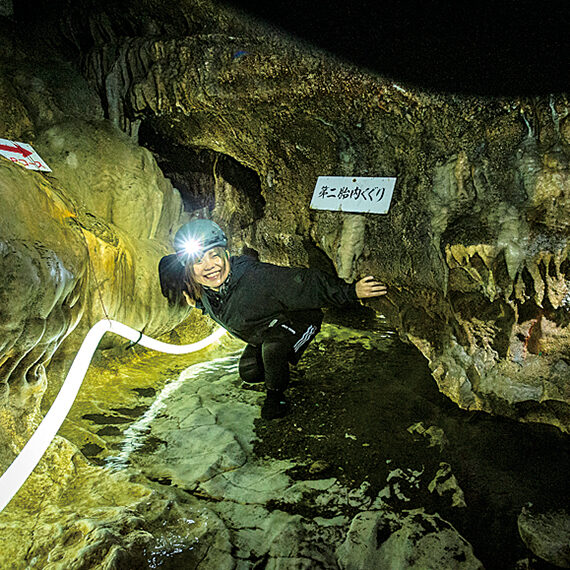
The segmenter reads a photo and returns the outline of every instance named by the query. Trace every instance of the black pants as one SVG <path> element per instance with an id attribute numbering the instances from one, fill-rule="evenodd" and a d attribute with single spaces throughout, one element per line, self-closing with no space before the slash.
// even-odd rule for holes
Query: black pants
<path id="1" fill-rule="evenodd" d="M 248 344 L 243 352 L 239 362 L 239 372 L 241 379 L 247 382 L 259 382 L 264 381 L 267 389 L 280 391 L 284 391 L 288 386 L 290 377 L 289 364 L 296 364 L 311 341 L 320 330 L 320 323 L 293 325 L 283 325 L 278 335 L 270 334 L 268 340 L 257 345 Z"/>

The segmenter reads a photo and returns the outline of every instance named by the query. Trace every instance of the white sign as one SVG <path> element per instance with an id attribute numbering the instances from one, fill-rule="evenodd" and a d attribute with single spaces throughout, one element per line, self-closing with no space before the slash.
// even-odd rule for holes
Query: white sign
<path id="1" fill-rule="evenodd" d="M 0 155 L 28 169 L 50 172 L 52 171 L 47 165 L 29 144 L 4 139 L 0 139 Z"/>
<path id="2" fill-rule="evenodd" d="M 347 212 L 374 213 L 388 213 L 395 184 L 397 178 L 359 177 L 321 176 L 317 180 L 310 206 L 315 209 L 332 210 Z"/>

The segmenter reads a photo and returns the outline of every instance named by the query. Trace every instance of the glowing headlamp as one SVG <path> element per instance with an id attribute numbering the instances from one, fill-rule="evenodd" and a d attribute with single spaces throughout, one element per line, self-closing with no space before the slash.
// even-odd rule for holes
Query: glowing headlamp
<path id="1" fill-rule="evenodd" d="M 187 223 L 180 228 L 175 235 L 173 244 L 176 252 L 178 261 L 184 266 L 189 262 L 193 262 L 197 259 L 201 258 L 205 252 L 214 247 L 221 247 L 226 248 L 228 241 L 226 236 L 222 229 L 213 221 L 205 219 L 196 219 Z"/>
<path id="2" fill-rule="evenodd" d="M 183 245 L 183 249 L 184 253 L 188 258 L 192 258 L 196 257 L 201 253 L 202 249 L 202 243 L 196 239 L 188 238 Z"/>

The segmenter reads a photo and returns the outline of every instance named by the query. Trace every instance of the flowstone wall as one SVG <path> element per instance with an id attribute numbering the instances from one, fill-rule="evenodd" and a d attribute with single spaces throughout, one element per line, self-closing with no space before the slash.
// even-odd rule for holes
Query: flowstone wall
<path id="1" fill-rule="evenodd" d="M 30 143 L 52 170 L 48 173 L 29 170 L 0 157 L 0 470 L 2 474 L 32 434 L 59 389 L 74 356 L 87 331 L 97 320 L 109 316 L 156 337 L 169 331 L 189 314 L 187 309 L 169 307 L 158 286 L 157 268 L 160 257 L 170 250 L 171 232 L 186 220 L 180 195 L 163 175 L 153 156 L 106 120 L 98 98 L 81 76 L 46 47 L 34 51 L 9 22 L 1 21 L 2 49 L 0 53 L 0 137 Z M 142 567 L 166 553 L 171 540 L 189 541 L 183 562 L 194 565 L 218 539 L 214 529 L 202 518 L 197 503 L 163 489 L 152 490 L 146 481 L 137 482 L 125 473 L 113 474 L 89 463 L 72 442 L 57 436 L 34 472 L 0 516 L 2 552 L 0 566 L 9 567 Z M 204 336 L 210 325 L 194 318 L 185 342 Z M 98 393 L 106 393 L 117 379 L 98 385 Z M 117 339 L 104 338 L 103 347 L 114 347 Z M 197 536 L 204 537 L 203 546 L 196 546 Z M 165 521 L 171 530 L 164 535 Z"/>
<path id="2" fill-rule="evenodd" d="M 203 1 L 177 7 L 187 17 L 174 24 L 147 5 L 140 6 L 136 23 L 126 15 L 92 14 L 89 34 L 85 21 L 68 19 L 65 34 L 81 52 L 83 73 L 102 95 L 109 119 L 135 139 L 143 130 L 156 155 L 165 159 L 174 148 L 206 151 L 231 158 L 258 175 L 263 214 L 254 216 L 248 204 L 251 193 L 217 194 L 211 215 L 230 229 L 235 248 L 255 250 L 265 260 L 286 264 L 322 264 L 350 281 L 372 272 L 391 286 L 388 297 L 370 305 L 389 316 L 402 336 L 415 344 L 428 359 L 439 388 L 462 408 L 504 414 L 519 420 L 549 422 L 567 431 L 570 425 L 568 375 L 570 365 L 568 255 L 570 121 L 567 94 L 521 98 L 483 98 L 429 92 L 366 73 L 307 46 L 300 45 L 236 14 Z M 386 215 L 358 215 L 310 210 L 308 206 L 317 175 L 397 176 L 391 211 Z"/>
<path id="3" fill-rule="evenodd" d="M 14 58 L 27 59 L 21 43 L 7 33 L 1 78 L 6 88 L 2 99 L 3 137 L 30 142 L 53 171 L 41 172 L 29 170 L 4 158 L 0 159 L 0 208 L 3 213 L 0 231 L 0 363 L 2 463 L 6 465 L 29 436 L 31 430 L 40 420 L 39 403 L 47 388 L 46 367 L 58 350 L 58 358 L 67 362 L 58 372 L 65 370 L 88 329 L 99 319 L 108 316 L 153 334 L 165 333 L 187 315 L 187 310 L 169 309 L 157 285 L 157 262 L 170 248 L 170 233 L 185 220 L 180 195 L 164 177 L 150 152 L 138 146 L 106 120 L 92 90 L 72 69 L 56 58 L 51 62 L 45 53 L 37 60 L 28 57 L 26 67 L 13 64 Z M 55 373 L 50 381 L 50 391 L 56 392 L 63 379 Z M 62 86 L 62 68 L 68 83 Z"/>

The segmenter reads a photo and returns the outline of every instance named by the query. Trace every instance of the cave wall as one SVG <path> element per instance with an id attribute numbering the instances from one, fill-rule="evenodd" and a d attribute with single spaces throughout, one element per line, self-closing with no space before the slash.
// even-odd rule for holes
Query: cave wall
<path id="1" fill-rule="evenodd" d="M 55 394 L 85 333 L 96 321 L 107 316 L 156 336 L 168 331 L 187 315 L 187 309 L 170 309 L 158 286 L 157 267 L 160 257 L 170 250 L 171 233 L 186 219 L 179 193 L 163 175 L 150 151 L 137 145 L 106 118 L 97 95 L 79 74 L 46 46 L 39 49 L 17 34 L 13 23 L 2 21 L 0 124 L 3 138 L 31 143 L 53 172 L 30 171 L 4 158 L 0 158 L 0 268 L 0 464 L 7 466 L 41 418 L 40 401 L 48 389 Z M 62 365 L 50 375 L 49 366 L 56 355 Z"/>
<path id="2" fill-rule="evenodd" d="M 389 297 L 370 304 L 390 317 L 402 336 L 415 344 L 427 358 L 440 389 L 463 408 L 505 414 L 518 419 L 550 422 L 567 430 L 569 425 L 568 256 L 568 165 L 570 134 L 567 95 L 562 93 L 532 97 L 490 98 L 432 92 L 396 82 L 353 67 L 307 45 L 297 43 L 229 9 L 202 1 L 179 4 L 160 14 L 155 3 L 138 4 L 136 19 L 131 18 L 135 8 L 128 3 L 120 13 L 108 8 L 81 19 L 71 16 L 59 24 L 67 49 L 81 54 L 81 71 L 102 98 L 107 117 L 135 141 L 142 127 L 175 146 L 224 154 L 258 174 L 263 207 L 261 219 L 253 218 L 244 193 L 217 197 L 212 216 L 231 230 L 233 250 L 253 249 L 269 262 L 306 265 L 325 258 L 346 280 L 373 273 L 390 285 Z M 390 214 L 381 216 L 312 211 L 308 206 L 317 175 L 398 176 Z"/>
<path id="3" fill-rule="evenodd" d="M 91 251 L 90 264 L 80 252 L 69 287 L 90 271 L 104 284 L 103 303 L 118 318 L 158 331 L 181 318 L 166 312 L 150 268 L 167 246 L 170 232 L 183 218 L 180 198 L 158 171 L 152 154 L 137 145 L 142 129 L 178 148 L 224 155 L 257 174 L 259 199 L 251 200 L 252 193 L 216 182 L 212 216 L 231 231 L 233 251 L 254 250 L 265 260 L 285 264 L 328 264 L 349 281 L 372 272 L 390 285 L 390 295 L 370 305 L 389 316 L 402 337 L 414 343 L 428 359 L 439 388 L 462 407 L 505 414 L 518 419 L 549 422 L 568 430 L 568 209 L 568 145 L 570 141 L 567 94 L 512 98 L 485 98 L 426 91 L 355 68 L 309 46 L 300 44 L 228 8 L 202 0 L 168 5 L 151 2 L 100 5 L 87 1 L 57 2 L 15 19 L 42 34 L 49 43 L 33 58 L 15 41 L 4 44 L 3 117 L 6 136 L 35 142 L 41 155 L 57 170 L 57 178 L 22 172 L 17 175 L 56 185 L 69 212 L 76 248 Z M 390 213 L 374 216 L 309 210 L 308 206 L 317 175 L 398 176 Z M 92 280 L 80 286 L 81 312 L 90 315 L 85 324 L 102 315 Z M 67 333 L 60 334 L 47 351 L 48 355 Z M 61 329 L 71 330 L 77 316 Z M 160 146 L 152 149 L 160 162 Z M 16 54 L 26 65 L 14 64 Z M 6 319 L 22 322 L 23 315 Z"/>
<path id="4" fill-rule="evenodd" d="M 169 308 L 159 289 L 155 266 L 169 249 L 172 232 L 188 218 L 182 197 L 157 166 L 174 152 L 205 153 L 212 161 L 212 184 L 203 172 L 204 190 L 212 193 L 204 211 L 231 230 L 231 250 L 254 249 L 264 261 L 328 267 L 349 280 L 372 272 L 390 285 L 390 295 L 369 305 L 388 316 L 401 337 L 413 343 L 426 356 L 440 390 L 460 406 L 569 428 L 570 376 L 568 253 L 570 123 L 567 94 L 513 98 L 482 98 L 430 92 L 362 71 L 208 1 L 99 3 L 53 2 L 16 16 L 11 2 L 3 2 L 0 23 L 0 137 L 31 143 L 52 169 L 52 173 L 31 172 L 0 158 L 0 465 L 5 469 L 41 419 L 40 401 L 58 390 L 64 370 L 88 327 L 106 314 L 154 336 L 168 331 L 187 316 L 187 310 Z M 70 443 L 58 438 L 17 498 L 2 515 L 3 559 L 48 564 L 122 565 L 144 558 L 166 531 L 202 540 L 201 549 L 188 542 L 188 565 L 205 556 L 216 538 L 216 526 L 195 502 L 89 465 Z M 308 206 L 317 175 L 397 175 L 398 183 L 389 215 L 353 215 L 309 210 Z M 256 176 L 232 185 L 220 175 L 223 160 L 232 161 Z"/>

